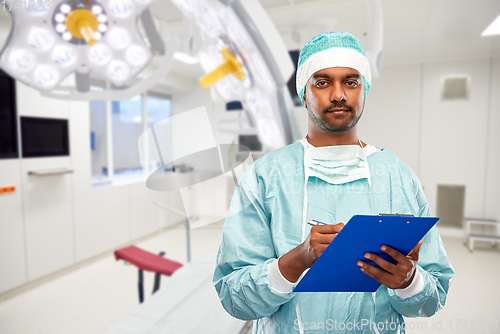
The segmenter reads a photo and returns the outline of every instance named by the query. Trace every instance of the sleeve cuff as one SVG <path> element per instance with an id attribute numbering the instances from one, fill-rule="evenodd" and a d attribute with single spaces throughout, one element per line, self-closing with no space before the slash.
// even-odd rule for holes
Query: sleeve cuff
<path id="1" fill-rule="evenodd" d="M 273 261 L 268 264 L 268 275 L 271 285 L 272 289 L 280 293 L 291 293 L 295 284 L 288 281 L 281 273 L 279 269 L 278 264 L 279 259 L 275 260 L 277 261 Z"/>
<path id="2" fill-rule="evenodd" d="M 411 297 L 421 292 L 424 286 L 424 279 L 421 272 L 420 272 L 417 267 L 416 270 L 415 275 L 411 284 L 407 287 L 403 289 L 396 289 L 395 292 L 397 296 L 403 299 L 406 299 Z"/>

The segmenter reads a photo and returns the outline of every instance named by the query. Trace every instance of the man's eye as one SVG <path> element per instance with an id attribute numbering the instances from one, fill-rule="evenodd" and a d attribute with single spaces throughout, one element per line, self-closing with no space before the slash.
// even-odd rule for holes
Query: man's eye
<path id="1" fill-rule="evenodd" d="M 349 81 L 348 80 L 347 85 L 354 87 L 355 87 L 359 84 L 358 83 L 357 81 Z"/>
<path id="2" fill-rule="evenodd" d="M 319 81 L 321 82 L 317 82 L 316 85 L 316 86 L 321 87 L 319 86 L 323 86 L 327 84 L 327 82 L 323 81 Z"/>

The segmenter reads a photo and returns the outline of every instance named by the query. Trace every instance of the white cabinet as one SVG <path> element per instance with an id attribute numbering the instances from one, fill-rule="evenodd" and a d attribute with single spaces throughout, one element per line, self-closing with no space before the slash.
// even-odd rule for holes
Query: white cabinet
<path id="1" fill-rule="evenodd" d="M 26 283 L 27 279 L 26 273 L 24 228 L 23 223 L 22 200 L 20 165 L 20 159 L 10 159 L 6 160 L 0 160 L 0 187 L 15 186 L 16 188 L 15 192 L 0 195 L 0 293 L 20 285 Z"/>
<path id="2" fill-rule="evenodd" d="M 167 192 L 154 191 L 146 187 L 145 183 L 140 183 L 129 186 L 130 196 L 131 233 L 132 240 L 139 238 L 158 230 L 159 226 L 159 208 L 153 202 L 160 202 L 169 206 Z M 164 214 L 166 226 L 171 223 L 167 214 Z"/>
<path id="3" fill-rule="evenodd" d="M 22 159 L 22 178 L 26 233 L 26 243 L 28 279 L 32 280 L 61 269 L 74 263 L 74 247 L 73 214 L 72 205 L 73 201 L 72 190 L 72 174 L 58 174 L 43 176 L 29 175 L 29 172 L 64 168 L 71 169 L 70 157 L 60 158 L 32 158 Z"/>

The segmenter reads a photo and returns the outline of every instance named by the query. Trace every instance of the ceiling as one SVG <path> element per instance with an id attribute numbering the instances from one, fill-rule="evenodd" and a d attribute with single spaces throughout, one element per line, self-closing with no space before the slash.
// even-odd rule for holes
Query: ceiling
<path id="1" fill-rule="evenodd" d="M 500 36 L 480 37 L 481 33 L 500 12 L 500 0 L 381 0 L 384 20 L 384 64 L 465 58 L 496 57 L 500 56 Z M 300 49 L 312 36 L 327 30 L 348 31 L 357 36 L 366 47 L 367 41 L 366 37 L 368 17 L 365 0 L 260 0 L 281 34 L 288 49 Z M 182 14 L 169 0 L 161 0 L 153 4 L 152 14 L 158 19 L 167 21 L 170 28 L 182 24 Z"/>

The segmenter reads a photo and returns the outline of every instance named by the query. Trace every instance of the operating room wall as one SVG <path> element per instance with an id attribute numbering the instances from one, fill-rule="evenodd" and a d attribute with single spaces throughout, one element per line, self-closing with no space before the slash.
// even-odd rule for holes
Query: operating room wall
<path id="1" fill-rule="evenodd" d="M 497 93 L 500 92 L 500 58 L 493 59 L 492 82 L 490 89 L 491 100 L 490 113 L 487 120 L 489 128 L 488 129 L 488 137 L 487 148 L 488 156 L 486 168 L 486 181 L 484 217 L 494 217 L 498 220 L 500 216 L 500 151 L 499 147 L 500 141 L 500 94 Z"/>
<path id="2" fill-rule="evenodd" d="M 91 183 L 91 165 L 89 103 L 43 98 L 38 91 L 16 82 L 18 116 L 29 116 L 68 119 L 70 130 L 70 157 L 26 158 L 0 160 L 0 186 L 12 185 L 16 187 L 16 193 L 0 195 L 0 270 L 2 277 L 0 281 L 0 293 L 4 292 L 125 244 L 151 233 L 157 230 L 159 213 L 154 201 L 162 202 L 183 210 L 182 203 L 176 194 L 148 190 L 142 181 L 118 186 L 111 186 L 94 189 Z M 47 170 L 57 168 L 69 168 L 74 173 L 49 176 L 30 176 L 27 172 Z M 166 224 L 182 221 L 183 217 L 172 213 L 165 213 Z M 169 245 L 164 245 L 167 251 Z"/>
<path id="3" fill-rule="evenodd" d="M 376 146 L 388 148 L 409 165 L 419 176 L 431 208 L 431 214 L 436 214 L 437 192 L 437 184 L 466 185 L 465 215 L 471 217 L 500 218 L 500 179 L 497 172 L 499 170 L 500 152 L 496 146 L 500 142 L 500 138 L 497 130 L 500 125 L 500 100 L 497 93 L 500 88 L 500 59 L 483 58 L 479 59 L 431 61 L 421 63 L 384 65 L 381 78 L 374 79 L 367 100 L 364 113 L 359 125 L 359 132 L 361 139 Z M 441 86 L 443 77 L 465 75 L 470 77 L 471 82 L 470 99 L 462 101 L 441 101 Z"/>

